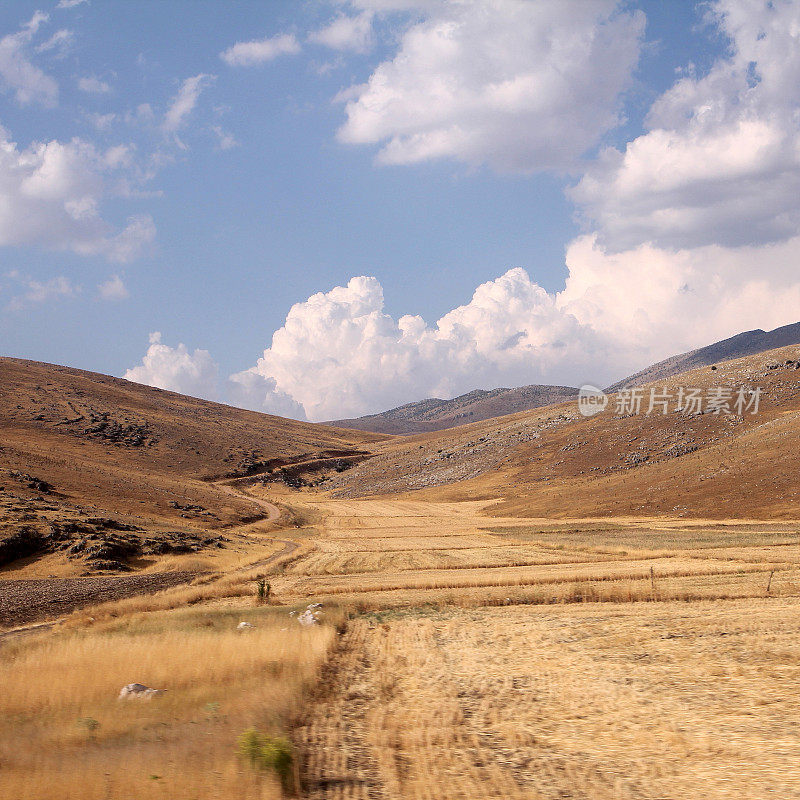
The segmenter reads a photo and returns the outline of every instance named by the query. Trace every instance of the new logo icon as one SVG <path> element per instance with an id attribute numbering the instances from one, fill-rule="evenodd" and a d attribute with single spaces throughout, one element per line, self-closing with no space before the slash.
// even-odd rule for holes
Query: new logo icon
<path id="1" fill-rule="evenodd" d="M 586 384 L 580 387 L 578 398 L 578 407 L 581 414 L 586 417 L 591 417 L 605 410 L 608 404 L 608 397 L 602 390 L 594 386 Z"/>

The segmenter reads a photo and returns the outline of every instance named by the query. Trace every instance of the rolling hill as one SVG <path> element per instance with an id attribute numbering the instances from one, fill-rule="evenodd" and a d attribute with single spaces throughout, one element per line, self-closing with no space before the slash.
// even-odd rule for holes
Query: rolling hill
<path id="1" fill-rule="evenodd" d="M 42 551 L 75 548 L 73 555 L 93 556 L 93 566 L 122 567 L 128 554 L 137 553 L 143 536 L 153 552 L 218 546 L 227 528 L 264 515 L 263 509 L 225 491 L 213 481 L 275 470 L 296 462 L 357 459 L 365 456 L 365 448 L 382 437 L 367 433 L 339 430 L 229 407 L 94 373 L 25 360 L 0 357 L 0 564 Z"/>
<path id="2" fill-rule="evenodd" d="M 379 433 L 408 435 L 447 429 L 462 425 L 557 403 L 576 397 L 579 390 L 571 387 L 561 386 L 530 385 L 516 388 L 498 388 L 491 390 L 476 390 L 449 400 L 433 398 L 407 404 L 382 413 L 355 418 L 332 421 L 328 424 L 340 427 Z"/>
<path id="3" fill-rule="evenodd" d="M 767 351 L 773 349 L 800 344 L 800 322 L 766 332 L 760 329 L 741 333 L 729 338 L 698 349 L 671 357 L 648 367 L 610 386 L 606 392 L 616 392 L 623 388 L 640 386 L 698 368 Z"/>
<path id="4" fill-rule="evenodd" d="M 378 455 L 330 481 L 334 494 L 345 497 L 376 495 L 435 500 L 497 500 L 492 513 L 525 517 L 572 518 L 622 516 L 769 519 L 800 519 L 800 346 L 791 346 L 683 373 L 657 382 L 676 397 L 681 387 L 696 387 L 703 393 L 727 386 L 734 396 L 739 389 L 762 389 L 759 413 L 682 413 L 671 409 L 669 414 L 617 413 L 617 396 L 611 396 L 608 410 L 591 418 L 582 417 L 574 401 L 471 424 L 450 430 L 388 441 L 376 446 Z"/>
<path id="5" fill-rule="evenodd" d="M 516 388 L 498 388 L 491 390 L 475 390 L 449 400 L 431 398 L 406 404 L 384 412 L 355 418 L 334 420 L 325 424 L 344 428 L 395 435 L 410 435 L 444 430 L 462 425 L 561 403 L 577 397 L 578 389 L 564 386 L 530 385 Z M 783 347 L 800 344 L 800 322 L 767 332 L 760 330 L 749 331 L 692 351 L 674 356 L 652 365 L 608 387 L 607 392 L 612 393 L 627 387 L 638 387 L 695 369 Z"/>

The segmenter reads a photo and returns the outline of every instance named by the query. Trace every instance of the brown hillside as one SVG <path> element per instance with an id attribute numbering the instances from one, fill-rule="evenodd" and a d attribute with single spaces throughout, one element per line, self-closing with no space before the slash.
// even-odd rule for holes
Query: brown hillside
<path id="1" fill-rule="evenodd" d="M 124 551 L 130 528 L 163 533 L 170 528 L 172 544 L 214 542 L 207 534 L 261 514 L 263 510 L 214 486 L 210 479 L 259 473 L 291 462 L 364 453 L 364 446 L 381 438 L 375 435 L 334 429 L 229 407 L 106 376 L 37 362 L 0 357 L 0 536 L 9 552 L 0 554 L 0 565 L 26 552 L 80 537 L 113 539 Z M 21 526 L 28 530 L 19 546 L 8 544 L 9 536 L 18 534 Z"/>
<path id="2" fill-rule="evenodd" d="M 573 402 L 478 423 L 437 434 L 428 434 L 380 445 L 381 454 L 336 479 L 333 490 L 341 496 L 351 497 L 373 493 L 399 495 L 412 491 L 416 500 L 499 499 L 495 513 L 525 517 L 662 516 L 709 518 L 755 518 L 800 519 L 800 347 L 792 346 L 674 376 L 655 385 L 676 392 L 680 386 L 706 390 L 712 387 L 762 387 L 760 414 L 666 414 L 625 416 L 615 413 L 617 396 L 612 396 L 608 409 L 596 417 L 584 419 Z"/>

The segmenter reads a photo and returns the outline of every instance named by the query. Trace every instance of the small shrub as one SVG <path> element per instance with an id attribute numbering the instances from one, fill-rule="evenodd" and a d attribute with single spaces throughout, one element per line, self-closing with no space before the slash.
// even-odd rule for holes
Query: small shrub
<path id="1" fill-rule="evenodd" d="M 271 592 L 271 584 L 262 578 L 257 580 L 257 590 L 258 602 L 261 604 L 268 603 Z"/>
<path id="2" fill-rule="evenodd" d="M 87 732 L 90 739 L 94 739 L 97 730 L 101 725 L 99 721 L 90 717 L 82 717 L 78 719 L 76 724 L 84 728 Z"/>
<path id="3" fill-rule="evenodd" d="M 253 769 L 274 772 L 280 780 L 282 788 L 285 792 L 292 792 L 294 788 L 294 778 L 293 774 L 294 754 L 291 742 L 285 737 L 274 737 L 263 734 L 253 727 L 241 733 L 238 739 L 239 754 L 248 761 Z"/>

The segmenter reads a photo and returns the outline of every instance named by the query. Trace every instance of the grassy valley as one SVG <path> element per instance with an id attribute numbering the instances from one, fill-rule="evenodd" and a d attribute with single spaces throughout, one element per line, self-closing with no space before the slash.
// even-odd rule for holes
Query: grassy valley
<path id="1" fill-rule="evenodd" d="M 3 413 L 3 542 L 27 527 L 40 531 L 40 549 L 16 556 L 10 549 L 0 571 L 0 681 L 3 685 L 0 784 L 4 796 L 42 800 L 64 797 L 219 798 L 648 798 L 797 796 L 798 735 L 793 687 L 800 658 L 796 642 L 800 597 L 800 525 L 797 460 L 800 419 L 799 348 L 794 346 L 701 368 L 657 384 L 660 388 L 763 387 L 760 414 L 619 414 L 613 395 L 606 412 L 588 419 L 570 402 L 415 436 L 393 437 L 294 423 L 62 368 L 5 360 Z M 134 681 L 165 692 L 150 698 L 117 699 L 121 688 Z"/>

